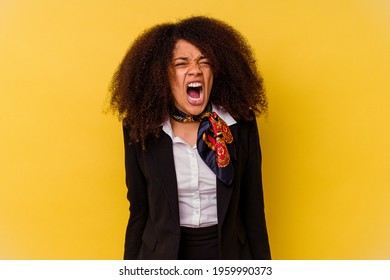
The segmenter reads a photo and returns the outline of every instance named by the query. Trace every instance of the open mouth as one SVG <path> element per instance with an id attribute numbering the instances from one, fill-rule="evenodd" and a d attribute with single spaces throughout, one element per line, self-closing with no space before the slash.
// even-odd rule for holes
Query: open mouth
<path id="1" fill-rule="evenodd" d="M 195 105 L 202 103 L 203 97 L 203 87 L 201 83 L 199 82 L 192 82 L 188 84 L 187 89 L 187 98 L 190 104 Z"/>

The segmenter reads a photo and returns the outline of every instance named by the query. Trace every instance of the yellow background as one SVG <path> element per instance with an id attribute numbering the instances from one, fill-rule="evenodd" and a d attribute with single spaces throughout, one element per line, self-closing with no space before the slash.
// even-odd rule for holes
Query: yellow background
<path id="1" fill-rule="evenodd" d="M 41 0 L 0 0 L 0 259 L 121 259 L 125 227 L 128 215 L 124 177 L 122 133 L 120 124 L 114 116 L 102 114 L 109 82 L 114 71 L 134 37 L 145 28 L 157 23 L 174 20 L 191 15 L 209 15 L 227 21 L 244 34 L 255 51 L 265 81 L 270 103 L 269 117 L 259 122 L 264 161 L 263 165 L 266 212 L 272 252 L 275 259 L 390 259 L 390 46 L 390 2 L 386 0 L 289 0 L 217 1 L 203 0 L 192 2 L 179 1 L 71 0 L 63 1 Z"/>

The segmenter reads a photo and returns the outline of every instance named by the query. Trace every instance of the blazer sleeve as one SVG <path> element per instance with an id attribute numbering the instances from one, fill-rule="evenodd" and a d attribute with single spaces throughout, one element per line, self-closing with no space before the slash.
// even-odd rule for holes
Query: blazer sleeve
<path id="1" fill-rule="evenodd" d="M 139 143 L 130 143 L 129 133 L 127 128 L 123 127 L 125 152 L 125 161 L 126 183 L 128 191 L 127 194 L 127 198 L 130 203 L 130 215 L 126 231 L 125 242 L 124 259 L 136 259 L 138 255 L 142 242 L 142 236 L 148 215 L 148 202 L 147 195 L 146 180 L 143 174 L 140 162 L 140 158 L 141 148 Z"/>
<path id="2" fill-rule="evenodd" d="M 244 177 L 244 186 L 242 195 L 243 203 L 244 223 L 247 229 L 247 235 L 253 258 L 256 259 L 271 259 L 270 249 L 265 219 L 264 204 L 261 168 L 262 158 L 258 130 L 256 120 L 250 123 L 248 138 L 248 160 L 245 169 L 243 179 Z"/>

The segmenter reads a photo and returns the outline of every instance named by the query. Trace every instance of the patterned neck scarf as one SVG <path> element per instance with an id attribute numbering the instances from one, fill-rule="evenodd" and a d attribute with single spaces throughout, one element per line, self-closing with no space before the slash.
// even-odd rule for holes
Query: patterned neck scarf
<path id="1" fill-rule="evenodd" d="M 228 185 L 232 183 L 234 175 L 234 169 L 230 157 L 229 149 L 234 153 L 233 137 L 228 125 L 214 112 L 211 111 L 211 106 L 209 103 L 204 112 L 197 116 L 187 115 L 176 108 L 174 110 L 171 114 L 171 117 L 175 120 L 183 123 L 200 122 L 197 139 L 197 149 L 200 156 L 206 164 L 216 175 L 221 181 Z"/>

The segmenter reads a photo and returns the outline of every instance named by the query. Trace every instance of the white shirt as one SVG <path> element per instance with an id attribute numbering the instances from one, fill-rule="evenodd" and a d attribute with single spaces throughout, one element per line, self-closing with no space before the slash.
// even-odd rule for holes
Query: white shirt
<path id="1" fill-rule="evenodd" d="M 217 224 L 218 220 L 217 213 L 216 176 L 213 172 L 204 162 L 199 155 L 196 146 L 191 147 L 179 137 L 174 136 L 169 118 L 163 124 L 163 131 L 170 136 L 172 140 L 174 161 L 177 180 L 179 205 L 180 225 L 187 227 L 205 227 Z M 235 124 L 236 122 L 230 115 L 219 107 L 213 105 L 212 108 L 215 113 L 227 123 L 228 126 Z"/>

